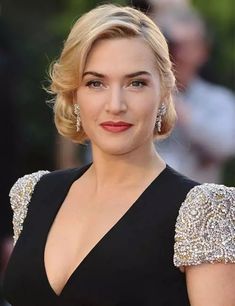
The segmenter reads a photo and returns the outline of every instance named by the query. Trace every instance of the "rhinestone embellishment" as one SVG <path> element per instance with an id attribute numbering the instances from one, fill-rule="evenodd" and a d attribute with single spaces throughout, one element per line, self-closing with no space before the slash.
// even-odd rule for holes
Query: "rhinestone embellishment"
<path id="1" fill-rule="evenodd" d="M 181 207 L 177 218 L 175 232 L 174 259 L 174 265 L 178 267 L 190 265 L 197 265 L 203 263 L 212 263 L 216 262 L 229 263 L 235 263 L 235 188 L 222 185 L 205 183 L 191 189 Z"/>
<path id="2" fill-rule="evenodd" d="M 18 239 L 23 228 L 23 223 L 28 211 L 28 206 L 30 202 L 35 186 L 42 176 L 50 172 L 48 171 L 44 171 L 43 170 L 30 174 L 28 174 L 18 179 L 11 189 L 9 194 L 11 206 L 13 210 L 13 226 L 14 236 L 13 235 L 14 246 Z"/>

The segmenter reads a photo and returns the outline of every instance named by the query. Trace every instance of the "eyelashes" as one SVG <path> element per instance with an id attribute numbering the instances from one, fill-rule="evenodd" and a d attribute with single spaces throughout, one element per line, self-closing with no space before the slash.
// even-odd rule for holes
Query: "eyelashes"
<path id="1" fill-rule="evenodd" d="M 141 80 L 137 79 L 139 80 L 133 80 L 128 83 L 126 87 L 137 88 L 135 89 L 142 88 L 148 85 L 148 82 L 145 80 Z M 86 87 L 97 89 L 105 87 L 104 83 L 100 80 L 90 80 L 85 83 L 85 86 L 88 86 Z"/>
<path id="2" fill-rule="evenodd" d="M 147 86 L 147 82 L 144 80 L 133 80 L 132 82 L 131 80 L 130 86 L 136 88 L 141 88 L 145 86 Z"/>
<path id="3" fill-rule="evenodd" d="M 103 83 L 101 81 L 97 80 L 91 80 L 85 83 L 87 84 L 84 84 L 88 87 L 93 88 L 98 88 L 103 87 Z"/>

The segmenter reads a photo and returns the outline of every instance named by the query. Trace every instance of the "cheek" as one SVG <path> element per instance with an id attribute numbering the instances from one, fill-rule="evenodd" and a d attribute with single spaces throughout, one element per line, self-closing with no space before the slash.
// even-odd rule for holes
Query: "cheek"
<path id="1" fill-rule="evenodd" d="M 143 98 L 142 103 L 139 104 L 139 111 L 142 116 L 148 120 L 152 121 L 153 119 L 155 120 L 156 115 L 157 117 L 157 111 L 159 104 L 159 97 L 151 95 L 149 96 L 147 96 L 144 100 Z"/>
<path id="2" fill-rule="evenodd" d="M 90 96 L 89 95 L 80 93 L 80 94 L 77 95 L 77 101 L 80 107 L 80 110 L 81 118 L 85 125 L 86 120 L 87 121 L 93 120 L 97 119 L 99 112 L 100 112 L 99 101 Z"/>
<path id="3" fill-rule="evenodd" d="M 144 123 L 146 130 L 147 132 L 147 130 L 152 132 L 154 130 L 157 118 L 157 115 L 160 102 L 160 97 L 157 95 L 150 95 L 149 100 L 148 98 L 148 103 L 145 103 L 143 110 L 142 108 L 142 112 L 144 119 Z"/>

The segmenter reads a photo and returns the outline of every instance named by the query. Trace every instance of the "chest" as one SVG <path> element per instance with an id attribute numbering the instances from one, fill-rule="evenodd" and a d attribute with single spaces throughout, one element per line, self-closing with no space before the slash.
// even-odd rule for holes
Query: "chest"
<path id="1" fill-rule="evenodd" d="M 169 299 L 177 296 L 180 306 L 185 305 L 183 301 L 186 297 L 186 289 L 183 276 L 173 265 L 173 251 L 175 222 L 179 207 L 174 207 L 175 200 L 165 196 L 165 192 L 151 196 L 146 194 L 136 201 L 134 205 L 129 208 L 123 206 L 125 212 L 109 230 L 110 224 L 105 223 L 102 228 L 103 219 L 98 217 L 100 226 L 89 221 L 84 227 L 83 238 L 78 235 L 86 247 L 91 245 L 87 244 L 87 240 L 97 240 L 96 226 L 100 235 L 102 229 L 107 231 L 91 249 L 83 257 L 79 264 L 71 270 L 59 285 L 63 287 L 58 296 L 53 289 L 46 270 L 44 257 L 49 234 L 62 202 L 62 197 L 52 200 L 50 195 L 43 198 L 39 196 L 34 198 L 25 221 L 23 231 L 13 252 L 9 265 L 5 282 L 8 289 L 9 302 L 17 306 L 74 305 L 120 305 L 124 306 L 135 305 L 173 305 Z M 74 215 L 68 213 L 68 218 L 64 218 L 57 224 L 60 231 L 63 243 L 55 244 L 57 257 L 63 256 L 65 265 L 66 261 L 67 248 L 72 245 L 79 229 L 73 221 L 68 228 L 64 227 Z M 85 238 L 85 228 L 92 228 L 87 233 L 89 239 Z M 68 244 L 66 240 L 71 235 L 74 236 Z M 166 288 L 172 294 L 166 294 Z M 75 255 L 74 264 L 77 259 Z"/>
<path id="2" fill-rule="evenodd" d="M 123 195 L 122 199 L 113 198 L 99 200 L 87 197 L 85 195 L 77 197 L 72 195 L 65 199 L 50 228 L 47 238 L 44 253 L 44 261 L 45 269 L 49 283 L 55 292 L 59 295 L 72 274 L 77 270 L 82 262 L 97 245 L 111 232 L 113 227 L 118 227 L 122 220 L 131 208 L 135 204 L 136 200 L 135 195 L 130 192 L 127 196 Z"/>

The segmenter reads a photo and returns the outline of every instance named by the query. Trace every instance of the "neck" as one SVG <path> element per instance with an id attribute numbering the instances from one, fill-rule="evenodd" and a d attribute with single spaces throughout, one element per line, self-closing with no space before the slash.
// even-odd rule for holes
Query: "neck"
<path id="1" fill-rule="evenodd" d="M 116 186 L 133 186 L 144 180 L 148 181 L 155 178 L 165 167 L 165 162 L 161 158 L 156 151 L 153 142 L 148 148 L 144 147 L 137 150 L 133 152 L 120 155 L 113 155 L 102 152 L 94 146 L 92 146 L 93 158 L 93 163 L 90 169 L 90 173 L 95 179 L 97 188 L 101 187 L 102 188 Z"/>

